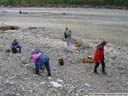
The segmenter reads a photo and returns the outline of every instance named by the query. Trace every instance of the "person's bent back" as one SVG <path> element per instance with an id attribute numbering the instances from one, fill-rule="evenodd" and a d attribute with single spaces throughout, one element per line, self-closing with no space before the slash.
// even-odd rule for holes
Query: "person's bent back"
<path id="1" fill-rule="evenodd" d="M 35 73 L 38 74 L 39 74 L 39 70 L 43 65 L 44 64 L 47 70 L 48 74 L 48 76 L 51 76 L 51 73 L 49 61 L 49 57 L 44 54 L 40 52 L 37 52 L 32 54 L 32 58 L 31 58 L 33 63 L 35 63 Z"/>

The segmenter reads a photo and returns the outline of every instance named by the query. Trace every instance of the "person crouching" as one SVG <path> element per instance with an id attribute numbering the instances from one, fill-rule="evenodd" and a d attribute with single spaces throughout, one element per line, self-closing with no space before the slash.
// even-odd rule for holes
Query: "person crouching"
<path id="1" fill-rule="evenodd" d="M 51 76 L 51 72 L 49 62 L 49 57 L 44 54 L 40 52 L 36 52 L 32 53 L 31 61 L 34 63 L 35 63 L 35 73 L 39 75 L 39 69 L 42 68 L 43 64 L 44 64 L 47 70 L 48 74 L 48 76 Z"/>
<path id="2" fill-rule="evenodd" d="M 21 53 L 21 47 L 15 38 L 14 41 L 13 41 L 11 46 L 12 52 L 13 53 Z"/>

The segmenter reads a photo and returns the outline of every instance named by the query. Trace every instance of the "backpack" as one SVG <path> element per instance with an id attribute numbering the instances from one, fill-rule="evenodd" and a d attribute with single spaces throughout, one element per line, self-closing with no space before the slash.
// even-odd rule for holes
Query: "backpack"
<path id="1" fill-rule="evenodd" d="M 67 39 L 67 36 L 65 31 L 64 36 L 64 38 Z"/>
<path id="2" fill-rule="evenodd" d="M 64 60 L 62 59 L 58 59 L 58 61 L 59 65 L 63 66 L 64 64 Z"/>

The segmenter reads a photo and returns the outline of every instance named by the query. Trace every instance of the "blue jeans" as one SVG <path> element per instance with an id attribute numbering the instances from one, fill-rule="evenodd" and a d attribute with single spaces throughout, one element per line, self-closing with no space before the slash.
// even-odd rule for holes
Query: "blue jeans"
<path id="1" fill-rule="evenodd" d="M 71 51 L 72 50 L 71 47 L 71 40 L 67 40 L 67 49 Z"/>
<path id="2" fill-rule="evenodd" d="M 18 53 L 21 53 L 21 46 L 19 44 L 16 49 Z"/>

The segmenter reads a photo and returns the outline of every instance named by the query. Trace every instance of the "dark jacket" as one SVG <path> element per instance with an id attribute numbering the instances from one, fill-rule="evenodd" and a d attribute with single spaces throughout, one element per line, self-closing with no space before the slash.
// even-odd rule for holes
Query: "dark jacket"
<path id="1" fill-rule="evenodd" d="M 65 36 L 66 34 L 66 39 L 69 40 L 71 40 L 72 33 L 71 30 L 66 30 L 64 33 Z"/>
<path id="2" fill-rule="evenodd" d="M 11 47 L 14 48 L 16 48 L 14 47 L 19 45 L 17 41 L 16 43 L 14 42 L 13 41 Z"/>

